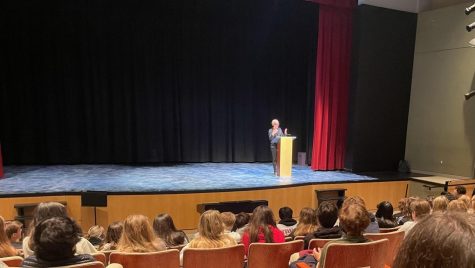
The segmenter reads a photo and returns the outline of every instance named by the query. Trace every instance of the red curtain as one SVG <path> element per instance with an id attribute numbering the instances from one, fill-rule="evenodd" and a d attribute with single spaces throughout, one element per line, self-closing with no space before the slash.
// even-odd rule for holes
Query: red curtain
<path id="1" fill-rule="evenodd" d="M 320 3 L 317 62 L 314 130 L 312 160 L 311 166 L 313 170 L 339 170 L 344 168 L 347 135 L 349 82 L 350 73 L 352 29 L 352 10 L 356 5 L 356 1 L 343 0 L 339 1 L 317 0 L 313 2 Z"/>
<path id="2" fill-rule="evenodd" d="M 4 176 L 3 167 L 2 155 L 1 148 L 1 143 L 0 145 L 0 178 L 2 178 Z"/>

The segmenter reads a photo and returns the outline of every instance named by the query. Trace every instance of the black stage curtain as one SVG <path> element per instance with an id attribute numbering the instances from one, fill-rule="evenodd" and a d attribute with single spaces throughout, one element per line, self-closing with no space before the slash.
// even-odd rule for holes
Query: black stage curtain
<path id="1" fill-rule="evenodd" d="M 0 135 L 5 163 L 9 164 L 108 163 L 227 162 L 270 161 L 267 133 L 272 118 L 280 118 L 283 127 L 288 127 L 291 133 L 298 136 L 295 151 L 308 151 L 313 133 L 313 113 L 316 47 L 318 20 L 318 5 L 300 0 L 207 0 L 84 1 L 62 0 L 50 1 L 4 1 L 1 5 L 0 113 Z"/>

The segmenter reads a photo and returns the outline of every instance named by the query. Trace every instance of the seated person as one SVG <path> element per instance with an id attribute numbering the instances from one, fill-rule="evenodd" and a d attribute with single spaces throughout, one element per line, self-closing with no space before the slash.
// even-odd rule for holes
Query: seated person
<path id="1" fill-rule="evenodd" d="M 318 227 L 317 218 L 315 210 L 307 207 L 308 208 L 303 208 L 300 212 L 299 218 L 299 222 L 294 230 L 290 235 L 293 239 L 297 236 L 305 236 L 316 231 Z"/>
<path id="2" fill-rule="evenodd" d="M 155 252 L 162 251 L 166 249 L 166 245 L 160 238 L 156 237 L 151 226 L 147 217 L 143 215 L 129 215 L 124 222 L 123 231 L 121 237 L 117 246 L 117 250 L 123 252 L 136 253 L 140 253 Z"/>
<path id="3" fill-rule="evenodd" d="M 446 196 L 440 195 L 442 196 L 439 196 L 434 199 L 433 198 L 433 203 L 432 212 L 445 212 L 447 209 L 449 201 L 448 200 Z"/>
<path id="4" fill-rule="evenodd" d="M 117 245 L 119 241 L 122 234 L 123 228 L 123 223 L 120 221 L 116 221 L 109 225 L 107 231 L 104 245 L 99 249 L 102 251 L 108 251 L 115 250 L 117 249 Z"/>
<path id="5" fill-rule="evenodd" d="M 157 215 L 153 222 L 153 228 L 156 235 L 163 240 L 168 248 L 178 247 L 186 245 L 189 241 L 187 235 L 182 231 L 176 228 L 172 218 L 169 214 L 164 213 Z"/>
<path id="6" fill-rule="evenodd" d="M 17 256 L 18 254 L 17 250 L 11 245 L 10 240 L 9 240 L 5 231 L 5 223 L 3 217 L 0 216 L 0 258 L 7 257 Z"/>
<path id="7" fill-rule="evenodd" d="M 297 221 L 293 218 L 293 210 L 289 207 L 283 207 L 279 209 L 279 216 L 280 220 L 277 225 L 277 228 L 283 232 L 285 236 L 288 236 L 293 232 L 297 225 Z"/>
<path id="8" fill-rule="evenodd" d="M 393 207 L 391 203 L 387 201 L 383 201 L 377 205 L 377 211 L 375 216 L 376 216 L 377 221 L 380 228 L 393 228 L 398 226 L 393 217 Z"/>
<path id="9" fill-rule="evenodd" d="M 467 192 L 465 187 L 461 185 L 457 185 L 454 189 L 452 195 L 453 193 L 454 198 L 457 199 L 463 195 L 466 195 L 466 191 Z"/>
<path id="10" fill-rule="evenodd" d="M 22 242 L 21 244 L 22 236 L 22 230 L 23 224 L 17 221 L 11 221 L 6 224 L 5 231 L 8 238 L 12 246 L 17 249 L 21 249 L 22 247 Z"/>
<path id="11" fill-rule="evenodd" d="M 380 233 L 379 226 L 379 225 L 376 218 L 374 214 L 368 211 L 368 215 L 370 219 L 370 223 L 366 229 L 365 228 L 364 233 Z M 365 202 L 361 197 L 357 196 L 351 196 L 347 198 L 343 201 L 343 206 L 355 203 L 357 203 L 361 205 L 366 208 L 366 206 Z"/>
<path id="12" fill-rule="evenodd" d="M 281 243 L 285 242 L 285 236 L 276 226 L 274 215 L 271 209 L 266 206 L 262 205 L 255 208 L 248 228 L 244 233 L 242 237 L 242 242 L 245 248 L 246 256 L 248 253 L 249 247 L 251 243 Z"/>
<path id="13" fill-rule="evenodd" d="M 62 217 L 53 217 L 39 222 L 35 228 L 35 231 L 32 239 L 34 243 L 34 249 L 35 255 L 31 255 L 23 261 L 22 267 L 50 267 L 65 266 L 90 262 L 94 262 L 96 260 L 91 255 L 87 254 L 76 255 L 75 247 L 80 240 L 80 229 L 74 221 L 68 218 Z"/>
<path id="14" fill-rule="evenodd" d="M 342 234 L 341 228 L 338 226 L 334 226 L 338 218 L 338 209 L 335 203 L 330 201 L 323 201 L 317 210 L 317 217 L 319 225 L 316 231 L 312 233 L 307 235 L 304 240 L 305 244 L 304 248 L 307 249 L 309 245 L 310 240 L 318 238 L 321 239 L 334 239 L 341 238 Z"/>
<path id="15" fill-rule="evenodd" d="M 411 202 L 416 199 L 412 197 L 405 197 L 407 198 L 403 198 L 398 201 L 398 205 L 399 213 L 394 214 L 393 216 L 395 220 L 398 225 L 402 225 L 406 222 L 411 220 L 411 214 L 409 211 L 410 202 Z"/>
<path id="16" fill-rule="evenodd" d="M 468 208 L 465 202 L 459 199 L 451 201 L 448 205 L 447 210 L 447 211 L 454 212 L 461 212 L 465 213 L 468 212 Z"/>
<path id="17" fill-rule="evenodd" d="M 224 212 L 220 214 L 220 216 L 223 222 L 224 226 L 224 233 L 232 237 L 236 242 L 236 243 L 240 243 L 241 241 L 241 235 L 236 232 L 234 232 L 232 231 L 236 218 L 235 214 L 230 212 Z"/>
<path id="18" fill-rule="evenodd" d="M 405 236 L 407 236 L 410 230 L 415 226 L 417 222 L 424 218 L 425 216 L 429 215 L 431 210 L 430 205 L 428 201 L 423 199 L 416 199 L 415 201 L 411 202 L 410 209 L 412 220 L 413 221 L 408 221 L 401 226 L 399 230 L 401 230 L 405 231 Z"/>
<path id="19" fill-rule="evenodd" d="M 399 250 L 392 267 L 397 268 L 441 267 L 453 267 L 466 268 L 473 267 L 475 260 L 475 252 L 472 247 L 475 243 L 475 220 L 473 216 L 462 213 L 452 212 L 443 213 L 441 212 L 436 212 L 421 220 L 405 238 Z"/>
<path id="20" fill-rule="evenodd" d="M 237 244 L 233 238 L 224 232 L 224 226 L 219 212 L 215 210 L 208 210 L 201 215 L 198 227 L 198 235 L 183 248 L 180 254 L 180 261 L 182 265 L 183 259 L 184 251 L 190 248 L 202 248 L 206 249 L 219 248 L 227 247 L 237 245 Z"/>
<path id="21" fill-rule="evenodd" d="M 232 230 L 233 231 L 237 233 L 242 237 L 243 234 L 248 227 L 248 224 L 251 218 L 249 214 L 244 212 L 243 212 L 236 214 L 236 218 L 235 223 Z"/>
<path id="22" fill-rule="evenodd" d="M 105 239 L 105 231 L 103 227 L 98 225 L 94 225 L 89 229 L 87 234 L 85 238 L 94 246 L 97 250 L 103 246 Z"/>

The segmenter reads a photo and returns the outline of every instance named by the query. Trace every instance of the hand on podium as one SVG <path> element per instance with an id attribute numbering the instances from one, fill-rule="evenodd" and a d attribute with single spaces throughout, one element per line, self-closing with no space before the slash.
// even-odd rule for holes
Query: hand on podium
<path id="1" fill-rule="evenodd" d="M 285 128 L 284 133 L 286 135 L 288 135 L 288 130 L 289 129 Z"/>

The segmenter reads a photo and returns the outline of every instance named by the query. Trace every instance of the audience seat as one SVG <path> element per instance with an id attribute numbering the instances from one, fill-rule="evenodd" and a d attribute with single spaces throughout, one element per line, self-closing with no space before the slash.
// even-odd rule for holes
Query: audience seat
<path id="1" fill-rule="evenodd" d="M 393 232 L 399 230 L 400 226 L 392 228 L 380 228 L 380 233 L 384 233 Z"/>
<path id="2" fill-rule="evenodd" d="M 151 268 L 155 267 L 166 268 L 180 268 L 179 251 L 177 250 L 173 249 L 159 252 L 145 253 L 134 253 L 112 252 L 110 255 L 110 263 L 117 263 L 121 264 L 125 268 Z"/>
<path id="3" fill-rule="evenodd" d="M 304 240 L 296 240 L 291 242 L 279 243 L 252 243 L 249 248 L 248 261 L 248 268 L 260 268 L 264 267 L 281 268 L 288 268 L 290 256 L 294 253 L 302 251 L 304 246 Z"/>
<path id="4" fill-rule="evenodd" d="M 214 249 L 185 249 L 183 253 L 183 268 L 207 268 L 212 267 L 235 268 L 242 268 L 244 264 L 244 260 L 245 250 L 243 245 L 238 245 L 230 247 Z"/>
<path id="5" fill-rule="evenodd" d="M 54 267 L 50 267 L 53 268 L 103 268 L 105 267 L 103 263 L 98 261 L 94 261 L 96 262 L 92 262 L 80 264 L 66 266 Z"/>
<path id="6" fill-rule="evenodd" d="M 23 260 L 23 258 L 19 256 L 13 256 L 11 257 L 6 257 L 0 258 L 0 261 L 6 264 L 7 266 L 12 267 L 21 267 Z"/>
<path id="7" fill-rule="evenodd" d="M 106 266 L 108 264 L 106 256 L 103 252 L 99 252 L 91 254 L 95 259 L 97 261 L 101 262 Z"/>
<path id="8" fill-rule="evenodd" d="M 336 267 L 341 268 L 367 267 L 376 268 L 381 268 L 385 267 L 385 259 L 388 248 L 388 239 L 384 239 L 365 243 L 356 243 L 346 244 L 332 243 L 327 246 L 327 253 L 325 261 L 325 266 L 319 268 L 332 268 Z"/>
<path id="9" fill-rule="evenodd" d="M 285 237 L 285 242 L 289 242 L 295 240 L 291 238 L 293 237 L 286 236 L 288 237 Z"/>
<path id="10" fill-rule="evenodd" d="M 296 236 L 295 235 L 294 240 L 304 240 L 305 236 Z"/>
<path id="11" fill-rule="evenodd" d="M 325 244 L 331 241 L 339 240 L 337 239 L 313 239 L 311 240 L 310 240 L 308 249 L 321 248 L 323 248 Z"/>
<path id="12" fill-rule="evenodd" d="M 375 241 L 383 239 L 388 239 L 388 248 L 386 256 L 385 264 L 391 267 L 401 245 L 404 239 L 404 234 L 406 233 L 402 230 L 386 233 L 371 233 L 365 234 L 365 237 L 373 241 Z"/>

